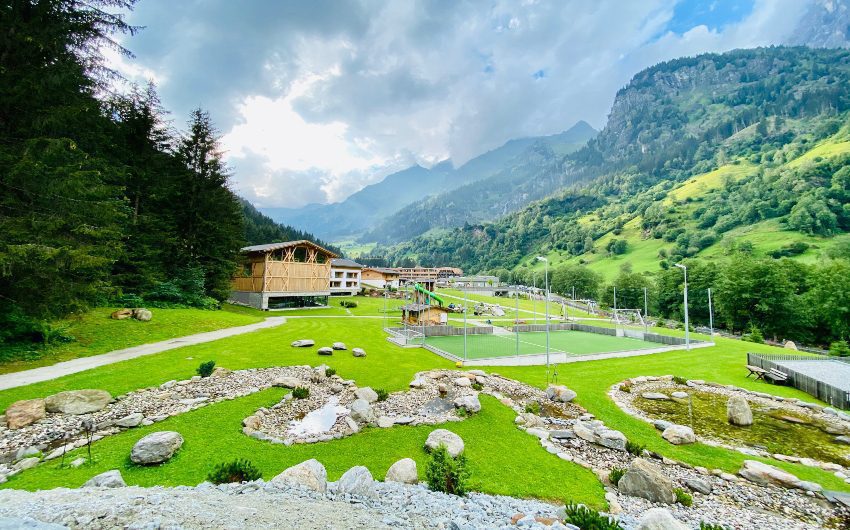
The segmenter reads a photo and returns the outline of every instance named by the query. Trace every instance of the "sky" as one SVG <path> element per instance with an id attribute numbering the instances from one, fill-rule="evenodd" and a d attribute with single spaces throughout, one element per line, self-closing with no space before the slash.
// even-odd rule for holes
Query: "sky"
<path id="1" fill-rule="evenodd" d="M 113 66 L 131 82 L 154 81 L 176 127 L 183 127 L 192 108 L 208 109 L 220 132 L 235 191 L 260 207 L 298 207 L 310 203 L 336 202 L 392 173 L 417 163 L 427 167 L 449 158 L 457 166 L 513 138 L 559 133 L 581 120 L 602 129 L 617 90 L 640 70 L 664 60 L 706 52 L 781 43 L 793 29 L 810 0 L 495 0 L 470 2 L 450 0 L 327 1 L 263 0 L 236 2 L 229 0 L 141 0 L 127 21 L 145 28 L 121 42 L 135 54 L 135 58 L 110 57 Z"/>

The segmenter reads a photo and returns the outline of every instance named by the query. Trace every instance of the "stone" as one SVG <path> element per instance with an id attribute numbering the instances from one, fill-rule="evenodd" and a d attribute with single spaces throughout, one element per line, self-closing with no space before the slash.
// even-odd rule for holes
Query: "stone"
<path id="1" fill-rule="evenodd" d="M 795 343 L 795 342 L 789 340 L 784 343 L 783 348 L 788 349 L 796 351 L 798 350 L 798 348 Z"/>
<path id="2" fill-rule="evenodd" d="M 304 386 L 302 381 L 296 377 L 287 376 L 283 376 L 275 379 L 272 385 L 275 387 L 280 387 L 284 388 L 293 389 L 299 387 Z"/>
<path id="3" fill-rule="evenodd" d="M 457 397 L 454 401 L 454 406 L 457 408 L 463 408 L 469 413 L 478 413 L 481 409 L 481 405 L 478 396 L 473 394 L 474 395 L 469 395 Z"/>
<path id="4" fill-rule="evenodd" d="M 465 377 L 461 377 L 453 380 L 454 384 L 460 387 L 470 387 L 472 383 L 469 378 Z"/>
<path id="5" fill-rule="evenodd" d="M 377 421 L 378 428 L 389 428 L 393 426 L 395 422 L 394 418 L 386 416 L 380 416 Z"/>
<path id="6" fill-rule="evenodd" d="M 135 443 L 132 449 L 130 458 L 132 462 L 142 465 L 147 465 L 158 464 L 166 461 L 173 457 L 176 452 L 181 448 L 184 441 L 182 436 L 178 433 L 173 431 L 158 431 L 145 436 Z"/>
<path id="7" fill-rule="evenodd" d="M 635 458 L 626 472 L 618 483 L 618 488 L 621 493 L 646 499 L 652 502 L 670 504 L 675 503 L 675 496 L 673 492 L 673 486 L 671 481 L 660 467 L 642 458 Z"/>
<path id="8" fill-rule="evenodd" d="M 277 483 L 282 483 L 282 482 L 299 485 L 320 493 L 325 493 L 327 489 L 327 473 L 325 467 L 315 459 L 311 459 L 286 469 L 281 473 L 273 478 L 270 482 Z"/>
<path id="9" fill-rule="evenodd" d="M 738 426 L 750 426 L 753 422 L 753 414 L 748 402 L 743 396 L 737 395 L 732 395 L 727 402 L 727 419 L 730 424 Z"/>
<path id="10" fill-rule="evenodd" d="M 346 345 L 342 342 L 334 342 L 332 345 L 332 349 L 335 350 L 347 350 L 347 349 Z"/>
<path id="11" fill-rule="evenodd" d="M 38 465 L 41 460 L 39 457 L 30 457 L 21 460 L 14 464 L 13 469 L 18 471 L 22 471 L 30 469 Z"/>
<path id="12" fill-rule="evenodd" d="M 356 421 L 352 417 L 348 416 L 344 418 L 346 425 L 351 434 L 355 434 L 359 432 L 360 428 Z"/>
<path id="13" fill-rule="evenodd" d="M 87 459 L 83 457 L 79 457 L 75 459 L 69 464 L 71 468 L 78 468 L 85 464 L 87 461 Z"/>
<path id="14" fill-rule="evenodd" d="M 38 448 L 34 446 L 20 448 L 14 455 L 14 460 L 21 460 L 25 458 L 36 456 L 40 456 L 42 453 Z"/>
<path id="15" fill-rule="evenodd" d="M 739 475 L 748 480 L 755 483 L 765 485 L 770 484 L 792 489 L 798 488 L 805 489 L 812 487 L 812 483 L 805 483 L 794 475 L 783 470 L 759 461 L 749 460 L 745 460 L 742 467 L 739 471 Z M 815 485 L 818 491 L 820 486 Z"/>
<path id="16" fill-rule="evenodd" d="M 669 421 L 665 420 L 659 420 L 654 420 L 653 424 L 656 429 L 663 432 L 665 430 L 669 427 L 673 425 L 673 423 Z"/>
<path id="17" fill-rule="evenodd" d="M 366 353 L 364 349 L 360 348 L 353 348 L 352 351 L 352 355 L 355 357 L 365 357 Z"/>
<path id="18" fill-rule="evenodd" d="M 691 427 L 673 424 L 662 432 L 662 437 L 670 443 L 674 445 L 681 445 L 690 444 L 696 442 L 695 434 Z"/>
<path id="19" fill-rule="evenodd" d="M 45 401 L 42 399 L 19 400 L 13 403 L 6 409 L 5 414 L 6 423 L 9 429 L 18 429 L 32 424 L 42 419 L 46 416 L 46 412 Z"/>
<path id="20" fill-rule="evenodd" d="M 120 427 L 127 428 L 135 427 L 141 424 L 144 419 L 144 415 L 141 413 L 132 413 L 113 422 L 113 425 Z"/>
<path id="21" fill-rule="evenodd" d="M 419 480 L 416 462 L 410 458 L 405 458 L 394 463 L 388 470 L 385 477 L 385 482 L 395 482 L 407 484 L 417 484 Z"/>
<path id="22" fill-rule="evenodd" d="M 364 399 L 357 399 L 349 405 L 350 415 L 352 419 L 359 423 L 369 423 L 375 420 L 374 413 L 368 401 Z"/>
<path id="23" fill-rule="evenodd" d="M 111 470 L 95 476 L 87 481 L 83 486 L 84 488 L 93 487 L 103 487 L 108 488 L 125 487 L 127 486 L 119 470 Z"/>
<path id="24" fill-rule="evenodd" d="M 255 431 L 260 429 L 262 422 L 260 418 L 255 414 L 247 417 L 243 419 L 242 424 L 247 429 Z"/>
<path id="25" fill-rule="evenodd" d="M 315 344 L 314 340 L 308 339 L 300 339 L 292 342 L 290 346 L 300 348 L 307 347 L 311 347 L 315 345 Z"/>
<path id="26" fill-rule="evenodd" d="M 550 431 L 550 437 L 557 440 L 566 439 L 572 439 L 576 437 L 575 433 L 571 430 L 567 429 L 560 429 L 556 430 Z"/>
<path id="27" fill-rule="evenodd" d="M 409 383 L 409 387 L 418 389 L 423 387 L 426 383 L 424 379 L 417 377 Z"/>
<path id="28" fill-rule="evenodd" d="M 340 478 L 337 483 L 337 492 L 340 493 L 368 497 L 373 497 L 376 495 L 373 477 L 368 469 L 363 466 L 355 466 L 346 471 Z"/>
<path id="29" fill-rule="evenodd" d="M 515 419 L 515 423 L 527 427 L 545 427 L 545 422 L 541 417 L 529 412 L 523 412 L 518 415 Z"/>
<path id="30" fill-rule="evenodd" d="M 850 445 L 850 436 L 842 435 L 844 436 L 839 436 L 834 439 L 835 442 L 841 444 Z"/>
<path id="31" fill-rule="evenodd" d="M 671 398 L 665 394 L 657 392 L 645 392 L 640 395 L 645 399 L 654 400 L 668 400 Z"/>
<path id="32" fill-rule="evenodd" d="M 549 385 L 546 390 L 546 395 L 550 400 L 558 402 L 571 402 L 577 396 L 576 392 L 562 385 Z"/>
<path id="33" fill-rule="evenodd" d="M 175 380 L 171 380 L 161 384 L 159 388 L 163 390 L 167 390 L 172 388 L 176 386 L 177 385 L 177 381 Z"/>
<path id="34" fill-rule="evenodd" d="M 700 493 L 706 495 L 710 494 L 713 490 L 713 486 L 709 481 L 697 478 L 685 478 L 685 484 L 688 488 L 692 490 Z"/>
<path id="35" fill-rule="evenodd" d="M 69 528 L 64 525 L 44 522 L 30 517 L 0 516 L 0 530 L 66 530 Z"/>
<path id="36" fill-rule="evenodd" d="M 605 429 L 600 429 L 595 433 L 599 436 L 598 444 L 608 448 L 620 451 L 625 451 L 626 449 L 627 440 L 624 434 L 616 430 L 604 428 Z"/>
<path id="37" fill-rule="evenodd" d="M 430 451 L 436 449 L 441 445 L 445 446 L 448 453 L 451 457 L 456 457 L 464 451 L 464 443 L 460 436 L 452 432 L 445 429 L 436 429 L 429 434 L 425 443 L 426 450 Z"/>
<path id="38" fill-rule="evenodd" d="M 133 310 L 132 314 L 133 318 L 139 321 L 146 322 L 152 320 L 152 313 L 150 310 L 143 308 L 139 308 Z"/>
<path id="39" fill-rule="evenodd" d="M 679 391 L 675 391 L 671 393 L 671 397 L 678 399 L 686 399 L 688 398 L 688 394 L 687 392 Z"/>
<path id="40" fill-rule="evenodd" d="M 664 508 L 652 508 L 642 514 L 637 530 L 687 530 L 690 528 L 674 518 L 670 511 Z"/>
<path id="41" fill-rule="evenodd" d="M 356 389 L 355 394 L 356 398 L 365 400 L 369 403 L 375 403 L 378 399 L 378 394 L 370 387 L 363 387 Z"/>
<path id="42" fill-rule="evenodd" d="M 329 356 L 333 355 L 333 349 L 330 347 L 322 347 L 317 350 L 318 355 L 323 356 Z"/>
<path id="43" fill-rule="evenodd" d="M 542 440 L 547 440 L 549 437 L 549 433 L 546 429 L 538 428 L 528 428 L 526 431 L 527 434 L 534 436 Z"/>
<path id="44" fill-rule="evenodd" d="M 131 318 L 133 315 L 133 311 L 129 309 L 120 309 L 111 313 L 110 318 L 117 320 L 122 320 Z"/>
<path id="45" fill-rule="evenodd" d="M 213 378 L 225 377 L 231 374 L 233 372 L 232 371 L 226 368 L 222 367 L 216 367 L 213 371 L 211 375 Z"/>
<path id="46" fill-rule="evenodd" d="M 102 410 L 112 401 L 112 397 L 110 393 L 104 390 L 88 389 L 83 390 L 75 390 L 62 392 L 45 398 L 45 405 L 47 412 L 56 413 L 62 413 L 76 415 L 85 414 Z"/>

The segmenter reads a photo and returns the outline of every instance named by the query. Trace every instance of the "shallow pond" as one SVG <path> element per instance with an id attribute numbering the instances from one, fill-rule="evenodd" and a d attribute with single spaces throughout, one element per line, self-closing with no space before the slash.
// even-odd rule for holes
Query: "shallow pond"
<path id="1" fill-rule="evenodd" d="M 746 427 L 734 426 L 728 423 L 726 413 L 727 396 L 697 391 L 684 386 L 663 389 L 662 393 L 669 395 L 674 391 L 681 390 L 690 394 L 691 399 L 651 400 L 637 396 L 633 403 L 634 407 L 642 411 L 651 418 L 667 420 L 674 423 L 691 426 L 697 435 L 737 447 L 748 447 L 791 456 L 804 457 L 850 466 L 850 446 L 834 442 L 836 435 L 826 432 L 828 425 L 818 420 L 780 408 L 763 405 L 749 401 L 753 414 L 753 425 Z"/>

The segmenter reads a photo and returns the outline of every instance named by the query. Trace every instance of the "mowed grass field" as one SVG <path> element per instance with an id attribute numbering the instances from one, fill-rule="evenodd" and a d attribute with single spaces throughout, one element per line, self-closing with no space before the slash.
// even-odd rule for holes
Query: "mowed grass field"
<path id="1" fill-rule="evenodd" d="M 578 355 L 650 349 L 663 345 L 636 339 L 576 331 L 550 331 L 549 343 L 551 353 L 566 353 L 572 355 Z M 466 359 L 480 359 L 518 355 L 544 354 L 546 350 L 546 332 L 520 332 L 518 341 L 516 334 L 504 335 L 466 335 Z M 464 336 L 438 336 L 426 338 L 427 344 L 464 359 Z"/>

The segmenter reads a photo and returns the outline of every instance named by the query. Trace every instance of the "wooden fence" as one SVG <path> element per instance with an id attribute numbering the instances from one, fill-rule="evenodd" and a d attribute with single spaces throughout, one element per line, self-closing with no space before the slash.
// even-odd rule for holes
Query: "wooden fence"
<path id="1" fill-rule="evenodd" d="M 818 362 L 833 361 L 845 363 L 850 365 L 850 359 L 845 359 L 833 357 L 818 357 L 788 354 L 759 354 L 748 352 L 747 357 L 747 364 L 760 367 L 766 370 L 775 369 L 787 374 L 791 385 L 837 408 L 844 409 L 850 409 L 850 394 L 847 390 L 836 387 L 807 375 L 796 371 L 778 363 L 782 361 L 807 361 Z"/>

